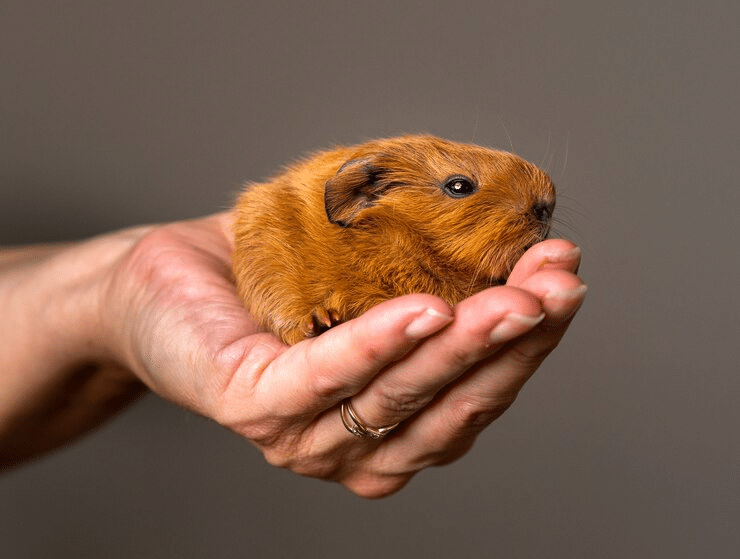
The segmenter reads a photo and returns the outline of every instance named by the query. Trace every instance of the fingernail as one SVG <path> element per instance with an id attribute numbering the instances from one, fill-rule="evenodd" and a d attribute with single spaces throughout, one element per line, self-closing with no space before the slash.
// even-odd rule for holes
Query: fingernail
<path id="1" fill-rule="evenodd" d="M 560 251 L 547 254 L 546 259 L 549 262 L 556 262 L 569 261 L 580 257 L 581 253 L 580 247 L 573 247 L 575 248 L 566 251 L 558 252 Z"/>
<path id="2" fill-rule="evenodd" d="M 528 331 L 541 322 L 545 317 L 545 313 L 535 316 L 524 315 L 517 313 L 510 313 L 498 324 L 494 327 L 489 336 L 489 343 L 495 344 L 507 341 L 515 337 Z"/>
<path id="3" fill-rule="evenodd" d="M 560 252 L 561 251 L 556 251 L 546 254 L 543 261 L 538 269 L 544 269 L 553 267 L 560 268 L 565 263 L 571 263 L 573 262 L 580 263 L 581 254 L 581 250 L 578 246 L 572 249 Z M 576 270 L 577 272 L 578 265 L 576 265 Z"/>
<path id="4" fill-rule="evenodd" d="M 452 316 L 440 312 L 432 308 L 427 308 L 419 315 L 406 327 L 405 332 L 408 337 L 412 339 L 420 339 L 428 336 L 438 331 L 453 320 Z"/>
<path id="5" fill-rule="evenodd" d="M 588 289 L 587 285 L 583 284 L 575 288 L 567 290 L 553 291 L 546 293 L 544 297 L 547 299 L 555 299 L 565 301 L 576 300 L 585 298 Z"/>

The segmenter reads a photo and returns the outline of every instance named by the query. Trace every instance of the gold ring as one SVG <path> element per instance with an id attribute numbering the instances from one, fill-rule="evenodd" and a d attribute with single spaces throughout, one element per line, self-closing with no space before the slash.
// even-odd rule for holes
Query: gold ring
<path id="1" fill-rule="evenodd" d="M 348 397 L 341 403 L 340 413 L 342 421 L 346 429 L 353 435 L 359 438 L 368 439 L 379 439 L 385 436 L 401 422 L 388 426 L 376 428 L 366 425 L 358 416 L 352 407 Z"/>

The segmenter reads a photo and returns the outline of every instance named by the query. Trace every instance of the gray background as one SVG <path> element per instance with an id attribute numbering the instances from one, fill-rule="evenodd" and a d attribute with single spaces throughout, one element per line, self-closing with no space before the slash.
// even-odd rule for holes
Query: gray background
<path id="1" fill-rule="evenodd" d="M 383 501 L 362 501 L 336 486 L 270 468 L 252 447 L 226 431 L 150 396 L 85 440 L 0 478 L 0 547 L 3 557 L 404 557 L 736 557 L 740 548 L 740 425 L 738 365 L 738 189 L 740 10 L 737 2 L 354 2 L 275 3 L 166 1 L 155 2 L 33 1 L 0 3 L 0 242 L 7 244 L 82 237 L 132 224 L 199 216 L 228 207 L 243 181 L 261 179 L 308 150 L 402 132 L 421 132 L 513 150 L 550 170 L 559 190 L 559 232 L 582 245 L 582 275 L 591 286 L 588 301 L 562 344 L 527 386 L 515 405 L 481 437 L 473 451 L 457 464 L 421 473 L 402 493 Z"/>

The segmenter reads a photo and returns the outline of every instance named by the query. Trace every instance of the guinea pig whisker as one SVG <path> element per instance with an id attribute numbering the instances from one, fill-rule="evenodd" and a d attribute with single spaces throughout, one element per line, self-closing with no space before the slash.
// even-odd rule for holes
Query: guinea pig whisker
<path id="1" fill-rule="evenodd" d="M 551 173 L 550 169 L 552 169 L 554 165 L 555 155 L 554 151 L 551 155 L 546 167 L 546 171 L 549 175 Z"/>
<path id="2" fill-rule="evenodd" d="M 474 123 L 474 127 L 471 140 L 470 139 L 471 143 L 475 143 L 475 138 L 477 134 L 479 122 L 480 110 L 479 108 L 476 112 L 475 122 Z"/>
<path id="3" fill-rule="evenodd" d="M 558 189 L 558 199 L 561 205 L 564 202 L 569 204 L 580 205 L 579 200 L 569 195 L 562 187 Z M 574 209 L 569 206 L 564 206 L 558 205 L 558 209 Z"/>
<path id="4" fill-rule="evenodd" d="M 512 154 L 515 150 L 515 149 L 510 135 L 508 130 L 503 121 L 503 119 L 501 119 L 501 123 L 502 127 L 503 128 L 508 139 Z"/>
<path id="5" fill-rule="evenodd" d="M 545 164 L 548 159 L 549 152 L 550 148 L 551 137 L 551 133 L 548 133 L 548 137 L 547 142 L 545 153 L 541 162 L 539 165 L 539 167 L 543 168 L 547 171 Z"/>
<path id="6" fill-rule="evenodd" d="M 566 168 L 568 160 L 569 140 L 568 136 L 566 136 L 566 142 L 564 160 L 563 167 L 561 173 L 561 177 L 565 175 Z"/>
<path id="7" fill-rule="evenodd" d="M 562 228 L 553 226 L 551 232 L 554 237 L 558 238 L 571 237 L 577 238 L 582 237 L 580 233 L 577 229 L 572 226 L 568 224 L 561 224 L 565 227 Z M 564 229 L 571 233 L 572 234 L 567 234 Z"/>
<path id="8" fill-rule="evenodd" d="M 486 271 L 488 271 L 485 275 L 486 277 L 484 283 L 488 287 L 500 284 L 501 282 L 499 277 L 493 277 L 489 271 L 502 269 L 501 268 L 499 260 L 496 250 L 492 249 L 485 252 L 480 259 L 477 265 L 472 278 L 468 286 L 466 297 L 471 295 L 477 290 L 475 289 L 481 275 Z"/>
<path id="9" fill-rule="evenodd" d="M 573 220 L 571 216 L 566 215 L 564 216 L 558 216 L 557 218 L 553 218 L 552 221 L 553 225 L 560 225 L 575 231 L 573 224 Z"/>
<path id="10" fill-rule="evenodd" d="M 468 287 L 465 292 L 465 298 L 466 298 L 472 295 L 473 289 L 481 270 L 483 266 L 483 259 L 477 265 L 472 276 L 470 281 Z"/>

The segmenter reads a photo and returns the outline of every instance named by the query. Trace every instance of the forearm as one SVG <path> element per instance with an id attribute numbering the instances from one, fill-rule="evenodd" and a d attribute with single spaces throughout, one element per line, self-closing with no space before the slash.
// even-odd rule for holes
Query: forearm
<path id="1" fill-rule="evenodd" d="M 145 390 L 139 381 L 115 361 L 105 344 L 105 329 L 100 319 L 100 294 L 106 271 L 135 241 L 135 235 L 117 234 L 81 243 L 30 247 L 0 251 L 0 391 L 0 470 L 23 462 L 85 433 L 127 405 Z"/>

